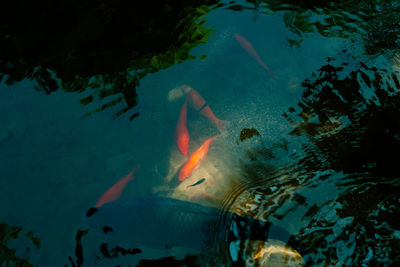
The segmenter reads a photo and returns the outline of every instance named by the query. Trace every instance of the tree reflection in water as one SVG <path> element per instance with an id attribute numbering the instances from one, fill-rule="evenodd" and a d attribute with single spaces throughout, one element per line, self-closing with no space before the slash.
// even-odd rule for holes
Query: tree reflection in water
<path id="1" fill-rule="evenodd" d="M 343 1 L 325 0 L 314 1 L 304 0 L 246 0 L 246 4 L 241 3 L 233 4 L 227 8 L 238 11 L 245 9 L 255 10 L 260 13 L 270 14 L 279 13 L 283 15 L 285 25 L 295 36 L 287 39 L 291 45 L 299 47 L 309 33 L 316 32 L 323 36 L 331 38 L 344 38 L 354 42 L 358 40 L 362 40 L 364 52 L 369 55 L 378 55 L 382 53 L 388 53 L 392 55 L 399 50 L 398 39 L 398 35 L 400 32 L 399 16 L 400 6 L 397 0 L 373 1 L 361 1 L 347 0 Z"/>
<path id="2" fill-rule="evenodd" d="M 383 69 L 368 66 L 362 62 L 335 64 L 335 60 L 330 58 L 328 63 L 301 84 L 304 90 L 297 108 L 291 108 L 283 115 L 294 128 L 289 135 L 303 140 L 302 149 L 290 156 L 295 164 L 287 165 L 285 171 L 274 175 L 267 170 L 269 165 L 264 163 L 266 155 L 275 153 L 265 149 L 256 148 L 249 161 L 242 166 L 243 176 L 246 181 L 246 196 L 241 200 L 238 196 L 235 205 L 239 204 L 240 212 L 248 213 L 246 207 L 250 198 L 259 206 L 251 211 L 252 216 L 259 216 L 271 221 L 275 219 L 280 221 L 291 220 L 298 225 L 292 226 L 297 242 L 297 247 L 308 264 L 329 266 L 337 264 L 378 266 L 384 264 L 394 264 L 400 262 L 400 236 L 398 220 L 400 207 L 399 198 L 400 181 L 396 155 L 400 148 L 400 92 L 399 73 L 391 68 Z M 313 187 L 320 193 L 315 200 L 313 194 L 308 194 Z M 330 185 L 328 192 L 322 185 Z"/>
<path id="3" fill-rule="evenodd" d="M 32 1 L 7 2 L 3 8 L 8 11 L 0 19 L 0 80 L 10 85 L 25 79 L 34 80 L 37 84 L 36 89 L 49 94 L 61 88 L 65 92 L 84 93 L 81 102 L 85 106 L 95 100 L 101 103 L 93 112 L 101 111 L 124 101 L 126 105 L 115 114 L 116 118 L 125 113 L 137 104 L 136 88 L 139 84 L 140 79 L 149 74 L 196 57 L 191 54 L 191 49 L 208 40 L 211 30 L 205 26 L 204 15 L 214 8 L 218 2 L 214 0 L 206 1 L 142 1 L 138 3 L 130 1 L 61 1 L 56 4 L 45 1 Z M 135 112 L 130 119 L 137 117 Z"/>
<path id="4" fill-rule="evenodd" d="M 309 186 L 320 181 L 310 175 L 327 170 L 344 174 L 340 179 L 332 179 L 333 175 L 323 178 L 336 184 L 338 191 L 338 197 L 315 208 L 314 214 L 318 214 L 319 219 L 312 218 L 306 228 L 300 232 L 306 242 L 320 247 L 314 253 L 319 255 L 314 261 L 324 261 L 330 264 L 335 262 L 338 256 L 349 254 L 343 259 L 345 263 L 374 265 L 399 261 L 399 246 L 398 225 L 394 220 L 398 215 L 399 172 L 395 155 L 400 147 L 400 124 L 398 123 L 400 98 L 399 89 L 398 72 L 385 69 L 377 69 L 360 62 L 355 64 L 354 69 L 342 79 L 342 66 L 336 67 L 328 64 L 321 68 L 313 81 L 305 80 L 302 85 L 304 90 L 299 112 L 296 116 L 293 109 L 287 117 L 294 127 L 292 134 L 306 136 L 309 141 L 303 145 L 305 155 L 298 163 L 298 170 L 306 177 L 302 183 Z M 331 205 L 329 216 L 323 216 L 328 205 Z"/>
<path id="5" fill-rule="evenodd" d="M 1 266 L 20 266 L 29 267 L 33 266 L 29 261 L 29 256 L 33 253 L 37 252 L 40 248 L 40 239 L 34 236 L 32 231 L 25 232 L 24 236 L 19 235 L 24 228 L 10 225 L 4 222 L 0 222 L 0 260 Z M 15 241 L 19 245 L 15 249 Z M 25 250 L 20 248 L 25 245 Z"/>

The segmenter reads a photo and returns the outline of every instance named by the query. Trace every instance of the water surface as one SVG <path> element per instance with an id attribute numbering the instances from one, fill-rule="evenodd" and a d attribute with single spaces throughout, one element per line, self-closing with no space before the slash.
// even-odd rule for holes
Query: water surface
<path id="1" fill-rule="evenodd" d="M 219 8 L 197 7 L 195 14 L 207 21 L 192 20 L 197 37 L 187 38 L 188 46 L 171 45 L 159 36 L 160 47 L 149 47 L 147 54 L 134 53 L 145 48 L 139 45 L 125 54 L 133 57 L 122 60 L 125 50 L 114 47 L 106 55 L 115 54 L 116 62 L 107 67 L 101 67 L 111 59 L 103 56 L 95 44 L 88 41 L 85 46 L 90 60 L 84 61 L 78 49 L 52 65 L 54 51 L 43 52 L 49 58 L 38 60 L 33 53 L 16 53 L 22 60 L 3 52 L 1 56 L 3 82 L 0 86 L 0 173 L 0 208 L 1 236 L 4 241 L 0 251 L 18 266 L 24 260 L 35 266 L 173 266 L 255 266 L 278 265 L 276 255 L 284 255 L 292 266 L 393 266 L 399 261 L 398 186 L 397 152 L 400 147 L 398 47 L 398 16 L 393 15 L 398 7 L 389 1 L 382 4 L 346 1 L 342 8 L 328 2 L 319 6 L 264 1 L 254 5 L 251 1 L 225 5 Z M 135 237 L 118 238 L 93 228 L 87 223 L 87 212 L 107 190 L 136 165 L 140 166 L 116 203 L 126 203 L 138 196 L 161 196 L 201 205 L 220 212 L 214 226 L 222 227 L 227 236 L 223 241 L 195 249 L 168 243 L 162 248 L 139 242 Z M 174 140 L 176 126 L 185 95 L 176 89 L 185 84 L 191 86 L 205 99 L 215 115 L 226 123 L 223 132 L 194 108 L 188 105 L 187 126 L 190 135 L 189 156 L 207 139 L 216 135 L 207 155 L 188 179 L 178 182 L 178 172 L 187 159 L 179 153 Z M 237 226 L 228 219 L 234 214 L 253 221 L 273 223 L 291 236 L 290 240 L 230 240 Z M 235 33 L 245 38 L 276 77 L 270 76 L 256 59 L 237 42 Z M 22 45 L 20 31 L 4 26 L 3 38 Z M 142 28 L 128 28 L 133 32 L 126 40 L 139 40 Z M 104 34 L 94 31 L 93 38 L 113 38 Z M 204 182 L 189 188 L 203 177 Z M 282 252 L 284 246 L 290 246 L 290 251 Z M 187 51 L 196 59 L 188 60 Z M 69 40 L 54 35 L 55 40 Z M 186 8 L 182 14 L 192 14 Z M 162 18 L 173 24 L 172 18 Z"/>

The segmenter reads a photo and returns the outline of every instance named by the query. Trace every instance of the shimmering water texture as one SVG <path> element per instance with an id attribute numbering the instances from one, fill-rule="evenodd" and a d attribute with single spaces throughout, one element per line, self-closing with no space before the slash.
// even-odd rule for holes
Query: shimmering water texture
<path id="1" fill-rule="evenodd" d="M 99 198 L 95 206 L 86 213 L 89 227 L 103 233 L 114 240 L 124 241 L 131 245 L 140 244 L 155 249 L 165 249 L 169 250 L 176 247 L 198 253 L 207 251 L 207 255 L 197 256 L 196 264 L 205 265 L 212 263 L 202 257 L 212 257 L 214 261 L 218 259 L 221 263 L 227 261 L 233 264 L 246 265 L 260 264 L 264 265 L 272 263 L 297 265 L 302 264 L 302 257 L 290 244 L 296 244 L 293 236 L 284 229 L 263 220 L 255 219 L 247 215 L 243 216 L 208 205 L 203 205 L 168 197 L 145 196 L 123 201 L 116 201 L 129 181 L 133 179 L 133 173 L 137 170 L 136 166 L 130 173 L 119 180 Z M 187 102 L 198 112 L 209 120 L 222 134 L 225 130 L 225 122 L 217 118 L 202 96 L 193 88 L 187 85 L 172 90 L 185 100 L 180 112 L 175 133 L 176 148 L 185 159 L 170 184 L 172 191 L 176 191 L 176 187 L 183 181 L 192 176 L 193 171 L 201 166 L 213 141 L 218 135 L 213 136 L 205 140 L 201 145 L 188 155 L 190 135 L 187 129 Z M 198 188 L 187 191 L 189 187 L 204 187 L 210 179 L 202 178 L 198 181 L 181 188 L 187 197 L 194 197 Z M 259 132 L 254 129 L 242 129 L 240 141 L 250 138 L 254 135 L 260 136 Z M 209 192 L 197 196 L 197 202 L 207 198 L 214 199 L 214 206 L 217 199 Z M 227 248 L 228 258 L 223 257 L 218 253 L 210 254 L 210 248 L 221 250 Z M 142 251 L 137 248 L 130 248 L 131 251 Z"/>
<path id="2" fill-rule="evenodd" d="M 398 1 L 221 1 L 149 1 L 138 4 L 134 1 L 71 2 L 62 0 L 54 4 L 47 1 L 11 1 L 4 6 L 4 16 L 0 16 L 0 211 L 0 266 L 105 266 L 205 266 L 400 266 L 400 174 L 397 155 L 400 150 L 400 6 Z"/>

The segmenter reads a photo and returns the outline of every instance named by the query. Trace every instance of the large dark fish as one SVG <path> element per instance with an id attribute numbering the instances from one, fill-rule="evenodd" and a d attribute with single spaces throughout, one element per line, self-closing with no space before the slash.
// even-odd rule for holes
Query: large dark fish
<path id="1" fill-rule="evenodd" d="M 107 232 L 107 235 L 113 235 L 119 240 L 129 240 L 155 248 L 164 248 L 172 245 L 196 249 L 200 250 L 212 242 L 233 242 L 239 240 L 257 240 L 266 241 L 270 239 L 280 240 L 287 243 L 291 235 L 282 228 L 267 222 L 249 218 L 230 213 L 222 213 L 219 209 L 190 202 L 164 197 L 147 197 L 135 197 L 129 200 L 106 203 L 93 214 L 87 217 L 88 225 L 92 228 Z"/>

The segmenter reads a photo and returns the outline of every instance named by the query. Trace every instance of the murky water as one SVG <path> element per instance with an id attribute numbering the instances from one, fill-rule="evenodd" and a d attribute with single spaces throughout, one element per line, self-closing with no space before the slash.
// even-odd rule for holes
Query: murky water
<path id="1" fill-rule="evenodd" d="M 158 52 L 122 67 L 116 72 L 82 74 L 84 69 L 76 69 L 76 77 L 56 64 L 46 77 L 37 67 L 31 74 L 27 70 L 19 80 L 21 69 L 13 58 L 1 57 L 3 82 L 0 86 L 0 208 L 1 264 L 12 263 L 16 266 L 129 266 L 395 266 L 400 261 L 399 178 L 396 155 L 400 147 L 400 93 L 398 50 L 399 19 L 394 17 L 395 3 L 346 3 L 342 9 L 335 5 L 307 6 L 264 1 L 253 4 L 249 1 L 206 11 L 204 27 L 213 29 L 204 42 L 195 42 L 191 52 L 198 59 L 186 60 L 183 50 L 169 47 L 177 62 L 170 64 L 170 54 Z M 182 155 L 175 142 L 185 128 L 189 138 L 187 155 Z M 65 66 L 74 66 L 76 53 L 64 60 Z M 53 77 L 63 90 L 54 90 L 47 77 Z M 49 94 L 34 89 L 39 86 L 55 92 Z M 187 119 L 178 121 L 183 111 Z M 32 64 L 28 60 L 20 66 Z"/>

